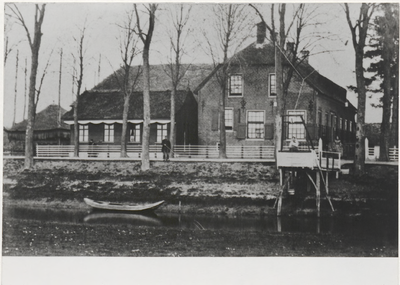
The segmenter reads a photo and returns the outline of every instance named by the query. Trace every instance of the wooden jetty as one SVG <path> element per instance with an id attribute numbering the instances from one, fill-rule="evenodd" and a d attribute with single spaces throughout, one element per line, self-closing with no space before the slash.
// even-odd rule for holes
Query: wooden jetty
<path id="1" fill-rule="evenodd" d="M 317 216 L 320 217 L 321 191 L 325 191 L 326 197 L 331 207 L 332 211 L 335 211 L 329 195 L 329 174 L 333 172 L 338 179 L 341 168 L 341 152 L 323 151 L 322 148 L 322 139 L 319 140 L 318 148 L 315 149 L 302 117 L 301 121 L 296 123 L 303 124 L 305 130 L 308 143 L 307 146 L 301 146 L 295 151 L 290 151 L 282 139 L 281 150 L 277 152 L 276 162 L 280 175 L 280 190 L 275 205 L 277 208 L 277 215 L 280 216 L 282 208 L 282 200 L 284 193 L 287 193 L 300 173 L 307 178 L 307 191 L 310 191 L 312 187 L 315 188 L 316 194 L 316 198 Z M 283 123 L 283 129 L 282 134 L 286 134 Z"/>

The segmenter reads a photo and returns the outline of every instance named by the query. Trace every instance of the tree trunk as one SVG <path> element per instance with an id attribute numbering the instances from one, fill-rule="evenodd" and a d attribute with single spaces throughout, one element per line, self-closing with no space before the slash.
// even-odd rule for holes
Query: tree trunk
<path id="1" fill-rule="evenodd" d="M 380 139 L 380 153 L 379 160 L 384 161 L 389 161 L 389 151 L 390 125 L 390 121 L 391 109 L 390 111 L 391 100 L 390 96 L 391 90 L 391 84 L 392 80 L 391 75 L 391 68 L 390 63 L 392 59 L 391 56 L 391 49 L 392 51 L 391 42 L 393 41 L 388 34 L 390 29 L 386 28 L 384 32 L 383 39 L 382 55 L 383 63 L 383 92 L 382 103 L 383 107 L 381 128 Z"/>
<path id="2" fill-rule="evenodd" d="M 38 56 L 39 48 L 40 44 L 36 48 L 32 50 L 32 57 L 30 78 L 28 100 L 28 113 L 26 133 L 25 140 L 25 161 L 24 168 L 29 169 L 33 167 L 33 136 L 35 116 L 35 106 L 36 82 L 38 63 Z"/>
<path id="3" fill-rule="evenodd" d="M 366 93 L 365 82 L 363 66 L 363 50 L 364 46 L 359 47 L 355 50 L 356 62 L 356 77 L 358 93 L 358 105 L 356 129 L 355 157 L 354 159 L 355 173 L 357 175 L 364 174 L 365 170 L 365 143 L 364 145 L 365 137 L 365 132 L 364 128 L 365 122 L 365 115 Z"/>
<path id="4" fill-rule="evenodd" d="M 227 74 L 226 68 L 224 65 L 223 71 L 221 87 L 220 107 L 219 112 L 219 121 L 220 137 L 219 158 L 221 159 L 225 159 L 227 158 L 226 151 L 226 140 L 225 119 L 225 102 L 226 90 L 227 78 L 226 74 Z"/>
<path id="5" fill-rule="evenodd" d="M 24 103 L 23 118 L 25 121 L 26 117 L 26 111 L 27 95 L 27 58 L 25 58 L 24 76 L 24 81 L 25 85 L 24 88 Z"/>
<path id="6" fill-rule="evenodd" d="M 150 131 L 150 76 L 149 71 L 150 73 L 149 60 L 149 46 L 144 46 L 143 53 L 143 114 L 144 118 L 143 127 L 142 152 L 142 162 L 141 169 L 144 171 L 150 169 L 149 153 Z"/>
<path id="7" fill-rule="evenodd" d="M 78 114 L 77 109 L 78 111 L 78 104 L 79 94 L 78 92 L 74 105 L 74 157 L 79 157 L 79 131 L 78 118 Z"/>
<path id="8" fill-rule="evenodd" d="M 285 101 L 283 95 L 283 80 L 282 59 L 281 54 L 277 46 L 275 46 L 275 57 L 276 89 L 277 97 L 276 95 L 277 105 L 277 109 L 275 117 L 275 129 L 274 133 L 275 153 L 275 160 L 277 166 L 277 156 L 282 147 L 282 115 L 284 115 L 284 103 Z M 278 39 L 275 40 L 275 45 L 278 45 Z"/>
<path id="9" fill-rule="evenodd" d="M 174 147 L 176 143 L 175 124 L 175 104 L 176 92 L 176 88 L 174 85 L 171 92 L 171 112 L 170 116 L 171 118 L 170 129 L 170 133 L 171 151 L 171 155 L 174 156 Z"/>
<path id="10" fill-rule="evenodd" d="M 37 72 L 39 61 L 39 52 L 41 41 L 42 34 L 41 29 L 44 17 L 45 11 L 45 4 L 42 5 L 41 11 L 36 3 L 35 9 L 36 9 L 35 17 L 35 21 L 33 42 L 30 42 L 29 33 L 28 38 L 30 43 L 32 55 L 31 66 L 30 81 L 29 85 L 28 104 L 28 112 L 27 125 L 25 139 L 25 154 L 24 169 L 31 169 L 33 166 L 33 139 L 35 119 L 36 107 L 37 102 L 35 102 L 36 88 L 36 82 Z M 39 18 L 37 18 L 37 12 L 40 10 Z M 22 24 L 25 25 L 25 24 L 22 20 Z"/>
<path id="11" fill-rule="evenodd" d="M 123 117 L 122 127 L 121 142 L 121 154 L 120 156 L 124 158 L 124 157 L 128 157 L 127 152 L 127 135 L 128 131 L 127 124 L 128 116 L 130 101 L 130 94 L 131 93 L 127 92 L 129 94 L 125 94 L 124 97 Z"/>
<path id="12" fill-rule="evenodd" d="M 391 136 L 390 143 L 390 147 L 396 146 L 397 147 L 399 146 L 398 143 L 399 120 L 398 122 L 399 115 L 398 117 L 399 109 L 399 102 L 398 83 L 399 85 L 398 71 L 395 75 L 392 93 L 393 98 L 392 107 L 392 116 L 391 133 L 390 131 Z"/>
<path id="13" fill-rule="evenodd" d="M 17 93 L 18 81 L 18 72 L 19 54 L 19 50 L 17 50 L 16 59 L 16 65 L 15 82 L 15 87 L 14 92 L 15 90 L 14 99 L 14 107 L 13 120 L 13 124 L 11 125 L 15 126 L 16 120 L 16 113 L 17 97 L 18 91 Z"/>

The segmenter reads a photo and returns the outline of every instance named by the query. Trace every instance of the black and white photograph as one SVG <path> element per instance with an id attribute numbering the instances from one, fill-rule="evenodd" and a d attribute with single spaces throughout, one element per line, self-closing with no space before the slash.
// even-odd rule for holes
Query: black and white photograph
<path id="1" fill-rule="evenodd" d="M 277 2 L 7 2 L 3 3 L 3 129 L 1 284 L 224 284 L 264 284 L 268 281 L 279 284 L 398 284 L 398 177 L 399 3 Z"/>

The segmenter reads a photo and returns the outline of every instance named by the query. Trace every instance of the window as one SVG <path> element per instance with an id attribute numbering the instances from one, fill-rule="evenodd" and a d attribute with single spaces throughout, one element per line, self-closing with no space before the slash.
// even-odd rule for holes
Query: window
<path id="1" fill-rule="evenodd" d="M 247 116 L 247 138 L 252 139 L 263 139 L 264 137 L 264 111 L 248 111 Z"/>
<path id="2" fill-rule="evenodd" d="M 306 133 L 304 125 L 302 120 L 300 116 L 302 116 L 304 121 L 306 121 L 306 111 L 304 110 L 298 110 L 294 111 L 288 111 L 289 118 L 288 131 L 288 139 L 292 138 L 294 136 L 298 139 L 306 139 Z"/>
<path id="3" fill-rule="evenodd" d="M 318 125 L 321 126 L 322 124 L 322 111 L 320 110 L 318 110 Z"/>
<path id="4" fill-rule="evenodd" d="M 157 142 L 161 143 L 165 136 L 167 136 L 167 124 L 157 124 Z"/>
<path id="5" fill-rule="evenodd" d="M 130 130 L 130 142 L 140 142 L 141 138 L 141 128 L 140 124 L 136 124 L 132 126 Z"/>
<path id="6" fill-rule="evenodd" d="M 339 120 L 339 129 L 343 129 L 343 120 L 341 117 Z"/>
<path id="7" fill-rule="evenodd" d="M 326 127 L 327 126 L 329 126 L 329 115 L 326 111 L 325 116 Z"/>
<path id="8" fill-rule="evenodd" d="M 230 76 L 230 96 L 242 96 L 242 91 L 243 93 L 242 86 L 242 75 L 238 74 L 235 74 Z"/>
<path id="9" fill-rule="evenodd" d="M 273 72 L 272 74 L 269 74 L 269 96 L 274 97 L 276 97 L 277 93 L 276 95 L 276 76 Z"/>
<path id="10" fill-rule="evenodd" d="M 344 121 L 344 130 L 347 131 L 348 123 L 346 118 Z"/>
<path id="11" fill-rule="evenodd" d="M 114 142 L 114 126 L 112 123 L 111 125 L 105 124 L 104 127 L 104 142 Z"/>
<path id="12" fill-rule="evenodd" d="M 79 125 L 79 142 L 88 142 L 89 140 L 89 132 L 88 125 Z"/>
<path id="13" fill-rule="evenodd" d="M 353 132 L 353 122 L 351 121 L 349 121 L 349 131 L 352 132 Z"/>
<path id="14" fill-rule="evenodd" d="M 225 130 L 230 131 L 234 130 L 233 129 L 233 109 L 229 108 L 225 109 Z"/>

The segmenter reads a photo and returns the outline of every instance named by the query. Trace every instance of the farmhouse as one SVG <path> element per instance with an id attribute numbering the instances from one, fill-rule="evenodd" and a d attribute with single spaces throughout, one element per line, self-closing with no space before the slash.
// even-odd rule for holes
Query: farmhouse
<path id="1" fill-rule="evenodd" d="M 79 144 L 87 144 L 92 140 L 98 144 L 114 144 L 119 145 L 121 141 L 123 106 L 123 94 L 119 85 L 119 79 L 122 75 L 120 70 L 107 78 L 91 90 L 85 92 L 79 96 L 78 112 L 79 134 Z M 198 85 L 210 70 L 209 65 L 183 65 L 181 69 L 185 71 L 178 88 L 175 100 L 175 115 L 176 145 L 197 144 L 197 103 L 191 89 Z M 150 70 L 150 108 L 151 112 L 150 139 L 150 145 L 159 144 L 165 136 L 170 134 L 171 80 L 168 75 L 168 65 L 151 65 Z M 132 95 L 128 117 L 128 144 L 137 145 L 142 144 L 143 120 L 143 103 L 142 82 L 143 78 L 138 65 L 131 69 L 130 86 L 136 77 L 135 91 Z M 63 116 L 63 121 L 71 126 L 71 144 L 73 144 L 74 133 L 73 128 L 73 108 Z"/>
<path id="2" fill-rule="evenodd" d="M 87 144 L 92 140 L 98 144 L 120 144 L 121 140 L 124 97 L 121 91 L 85 91 L 79 98 L 78 112 L 79 132 L 79 142 L 83 144 Z M 194 98 L 193 93 L 189 90 L 179 90 L 176 95 L 176 138 L 177 144 L 197 144 L 197 104 Z M 171 91 L 151 91 L 150 96 L 151 115 L 150 136 L 150 144 L 155 144 L 160 143 L 165 136 L 169 135 L 170 115 L 170 105 Z M 143 124 L 143 92 L 134 92 L 132 96 L 128 117 L 128 132 L 129 144 L 141 144 L 142 140 Z M 74 120 L 73 115 L 74 111 L 73 108 L 62 117 L 65 123 L 71 125 L 71 139 L 74 135 L 73 128 Z"/>
<path id="3" fill-rule="evenodd" d="M 225 118 L 226 140 L 228 146 L 273 146 L 274 128 L 274 119 L 276 114 L 275 47 L 266 41 L 266 28 L 263 22 L 257 26 L 257 40 L 236 54 L 229 60 L 227 68 L 229 73 L 225 97 Z M 295 70 L 285 96 L 285 113 L 290 120 L 284 122 L 283 140 L 287 143 L 293 135 L 302 143 L 306 141 L 308 136 L 316 143 L 321 139 L 326 150 L 338 135 L 347 150 L 352 150 L 355 137 L 354 121 L 356 109 L 346 98 L 346 90 L 320 74 L 308 62 L 308 53 L 304 52 L 303 58 L 296 63 Z M 183 65 L 181 69 L 185 71 L 179 86 L 176 101 L 176 145 L 217 145 L 219 141 L 218 107 L 220 100 L 220 84 L 217 79 L 217 74 L 221 69 L 221 65 L 215 67 L 205 65 Z M 87 145 L 91 139 L 100 144 L 120 144 L 122 125 L 123 95 L 120 89 L 118 76 L 122 76 L 120 69 L 90 91 L 86 91 L 79 96 L 78 120 L 79 124 L 79 142 Z M 164 136 L 170 134 L 170 97 L 171 81 L 168 75 L 168 65 L 151 65 L 150 70 L 151 110 L 150 145 L 159 144 Z M 131 85 L 137 73 L 136 91 L 132 96 L 128 119 L 129 144 L 141 144 L 143 125 L 142 77 L 139 66 L 131 69 Z M 62 117 L 65 122 L 71 126 L 71 145 L 73 141 L 73 108 Z M 284 74 L 292 67 L 284 60 Z M 288 44 L 285 53 L 291 53 L 292 45 Z M 305 124 L 296 124 L 303 119 Z"/>
<path id="4" fill-rule="evenodd" d="M 36 114 L 34 129 L 34 134 L 33 141 L 34 145 L 38 144 L 43 145 L 65 145 L 70 143 L 70 127 L 60 120 L 61 116 L 66 113 L 66 110 L 54 104 L 53 104 Z M 4 150 L 14 154 L 24 153 L 25 149 L 25 139 L 27 123 L 27 119 L 21 122 L 16 124 L 10 129 L 4 128 L 4 132 L 6 135 L 7 143 L 5 140 Z"/>
<path id="5" fill-rule="evenodd" d="M 229 73 L 225 97 L 225 124 L 227 145 L 272 145 L 274 133 L 274 119 L 276 112 L 275 51 L 274 46 L 265 41 L 266 30 L 265 23 L 259 23 L 257 27 L 257 41 L 237 53 L 229 60 L 227 68 Z M 346 144 L 352 144 L 355 138 L 354 121 L 356 110 L 346 98 L 346 90 L 320 74 L 308 63 L 308 55 L 305 51 L 304 57 L 297 65 L 285 98 L 285 114 L 290 115 L 302 115 L 306 124 L 286 124 L 283 135 L 286 142 L 294 135 L 301 142 L 306 140 L 306 129 L 315 142 L 321 137 L 326 149 L 337 135 Z M 220 65 L 194 90 L 198 103 L 199 144 L 211 145 L 219 142 L 218 108 L 220 99 L 221 90 L 216 73 L 223 67 Z M 284 73 L 287 73 L 289 67 L 288 61 L 283 61 Z M 293 116 L 290 120 L 298 121 L 302 119 L 298 116 Z M 289 43 L 286 52 L 291 52 L 291 47 Z"/>

